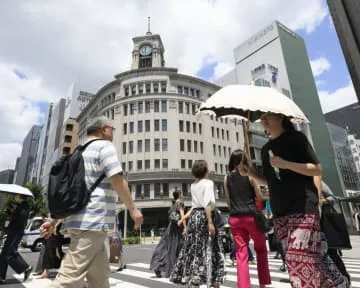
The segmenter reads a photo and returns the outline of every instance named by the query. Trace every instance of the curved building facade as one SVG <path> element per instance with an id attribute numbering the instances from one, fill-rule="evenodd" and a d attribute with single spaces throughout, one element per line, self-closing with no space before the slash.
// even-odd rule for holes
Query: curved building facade
<path id="1" fill-rule="evenodd" d="M 218 119 L 210 115 L 196 113 L 200 104 L 221 87 L 197 78 L 177 73 L 177 69 L 164 67 L 164 50 L 160 36 L 147 33 L 147 35 L 133 38 L 134 46 L 132 54 L 132 70 L 115 75 L 115 79 L 100 89 L 96 94 L 94 98 L 78 117 L 80 143 L 86 139 L 86 126 L 89 119 L 103 114 L 109 118 L 115 128 L 113 142 L 117 149 L 119 158 L 128 181 L 134 198 L 144 214 L 144 229 L 149 230 L 153 228 L 167 226 L 167 213 L 174 190 L 182 191 L 185 198 L 185 205 L 190 207 L 190 184 L 195 180 L 191 174 L 191 167 L 196 159 L 205 159 L 209 165 L 210 177 L 216 184 L 217 207 L 225 207 L 226 203 L 223 188 L 223 178 L 226 173 L 228 160 L 232 150 L 243 147 L 243 137 L 241 124 L 240 120 Z M 118 208 L 123 213 L 123 206 L 120 202 Z"/>

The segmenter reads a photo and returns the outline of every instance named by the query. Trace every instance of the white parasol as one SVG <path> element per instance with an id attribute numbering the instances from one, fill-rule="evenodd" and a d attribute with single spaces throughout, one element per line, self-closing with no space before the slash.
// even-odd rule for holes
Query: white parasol
<path id="1" fill-rule="evenodd" d="M 254 122 L 260 118 L 262 114 L 269 112 L 284 115 L 291 118 L 295 122 L 302 122 L 309 123 L 309 121 L 305 115 L 297 105 L 288 97 L 272 88 L 250 85 L 229 85 L 216 92 L 199 107 L 200 112 L 210 113 L 215 113 L 217 117 L 236 115 L 243 118 L 244 142 L 244 148 L 249 158 L 250 152 L 248 134 L 250 122 Z"/>
<path id="2" fill-rule="evenodd" d="M 17 194 L 33 197 L 33 195 L 31 191 L 27 188 L 14 184 L 0 184 L 0 193 Z"/>

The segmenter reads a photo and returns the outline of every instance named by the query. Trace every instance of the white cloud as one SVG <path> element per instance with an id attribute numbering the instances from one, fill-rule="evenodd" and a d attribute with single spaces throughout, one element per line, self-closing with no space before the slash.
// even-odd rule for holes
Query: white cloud
<path id="1" fill-rule="evenodd" d="M 0 142 L 0 150 L 3 151 L 0 158 L 0 172 L 1 170 L 10 169 L 14 169 L 15 167 L 16 158 L 20 155 L 22 147 L 20 143 L 9 143 L 1 144 Z"/>
<path id="2" fill-rule="evenodd" d="M 324 57 L 320 57 L 320 58 L 313 60 L 310 61 L 311 66 L 313 74 L 315 78 L 320 76 L 325 72 L 331 69 L 331 65 L 330 61 L 326 58 Z"/>
<path id="3" fill-rule="evenodd" d="M 73 1 L 69 0 L 55 1 L 36 0 L 32 1 L 8 1 L 0 5 L 0 94 L 2 100 L 0 106 L 0 126 L 4 132 L 0 137 L 0 143 L 20 142 L 32 125 L 38 123 L 41 116 L 35 101 L 51 101 L 65 95 L 68 87 L 73 81 L 79 80 L 97 88 L 113 79 L 113 75 L 129 69 L 131 63 L 132 37 L 145 34 L 147 26 L 147 17 L 151 16 L 151 31 L 161 35 L 165 48 L 166 66 L 179 68 L 181 73 L 196 74 L 208 59 L 216 63 L 214 76 L 218 76 L 230 69 L 233 64 L 233 49 L 252 35 L 276 19 L 293 29 L 302 29 L 309 33 L 322 23 L 327 13 L 326 3 L 322 0 L 313 0 L 304 5 L 303 0 L 263 0 L 259 1 L 245 0 L 212 1 L 198 0 L 169 1 L 165 0 L 141 0 Z M 28 79 L 19 79 L 11 72 L 14 67 L 27 75 Z M 11 65 L 5 63 L 16 63 Z"/>
<path id="4" fill-rule="evenodd" d="M 349 81 L 348 85 L 344 87 L 338 89 L 333 92 L 323 91 L 319 91 L 319 96 L 323 112 L 324 113 L 326 113 L 354 103 L 357 102 L 357 99 L 355 91 L 353 85 L 351 81 Z"/>

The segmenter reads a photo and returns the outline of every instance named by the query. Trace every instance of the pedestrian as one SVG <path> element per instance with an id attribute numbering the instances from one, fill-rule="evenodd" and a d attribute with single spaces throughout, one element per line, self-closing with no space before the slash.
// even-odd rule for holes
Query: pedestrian
<path id="1" fill-rule="evenodd" d="M 24 273 L 23 281 L 25 282 L 29 277 L 33 267 L 26 263 L 26 262 L 18 252 L 18 247 L 23 236 L 29 215 L 30 209 L 29 204 L 26 200 L 25 196 L 21 195 L 16 195 L 13 202 L 10 202 L 9 207 L 6 208 L 7 213 L 11 215 L 10 219 L 11 219 L 7 229 L 7 237 L 3 246 L 0 256 L 0 284 L 6 284 L 6 279 L 7 269 L 9 265 L 18 275 Z"/>
<path id="2" fill-rule="evenodd" d="M 320 251 L 321 247 L 320 236 L 320 219 L 318 206 L 319 202 L 317 190 L 312 177 L 321 175 L 321 166 L 311 145 L 304 134 L 296 130 L 288 117 L 281 114 L 266 113 L 261 116 L 261 122 L 265 130 L 270 134 L 270 138 L 261 151 L 263 166 L 264 177 L 258 176 L 254 170 L 245 166 L 241 167 L 242 173 L 251 177 L 259 184 L 268 185 L 271 196 L 270 201 L 274 219 L 275 231 L 284 251 L 288 270 L 292 287 L 301 287 L 316 288 L 320 287 Z"/>
<path id="3" fill-rule="evenodd" d="M 49 278 L 49 269 L 58 269 L 64 256 L 64 253 L 62 249 L 62 245 L 64 240 L 64 236 L 60 232 L 62 224 L 62 220 L 58 220 L 54 227 L 53 232 L 50 237 L 46 239 L 45 250 L 43 255 L 42 266 L 42 273 L 36 278 L 38 279 Z"/>
<path id="4" fill-rule="evenodd" d="M 63 228 L 70 236 L 70 243 L 69 248 L 62 262 L 56 278 L 49 287 L 56 288 L 76 288 L 81 286 L 85 277 L 87 278 L 89 287 L 104 288 L 109 288 L 109 262 L 104 243 L 109 231 L 114 230 L 114 221 L 116 212 L 115 207 L 118 195 L 129 211 L 131 216 L 135 223 L 136 229 L 143 223 L 143 217 L 140 211 L 136 207 L 129 190 L 128 183 L 123 175 L 123 171 L 119 162 L 115 147 L 111 142 L 113 138 L 113 128 L 106 117 L 101 116 L 90 121 L 87 128 L 88 141 L 99 140 L 91 142 L 82 155 L 84 160 L 85 172 L 85 181 L 89 189 L 101 175 L 105 174 L 106 178 L 101 182 L 91 194 L 89 203 L 79 212 L 64 219 Z M 40 227 L 43 235 L 48 234 L 52 222 L 46 222 Z M 111 187 L 115 190 L 116 194 L 111 189 Z"/>
<path id="5" fill-rule="evenodd" d="M 180 223 L 188 219 L 186 239 L 179 255 L 178 259 L 170 276 L 170 281 L 178 284 L 187 285 L 190 287 L 198 287 L 203 284 L 211 284 L 212 287 L 218 288 L 224 280 L 225 272 L 225 260 L 221 241 L 218 228 L 213 223 L 217 223 L 215 215 L 215 189 L 214 182 L 208 179 L 208 167 L 206 161 L 202 160 L 196 160 L 192 168 L 192 175 L 196 178 L 195 182 L 191 184 L 191 190 L 192 204 L 191 208 L 181 220 Z"/>
<path id="6" fill-rule="evenodd" d="M 152 256 L 150 265 L 150 269 L 154 271 L 155 275 L 160 278 L 160 277 L 169 278 L 173 268 L 177 260 L 180 250 L 182 247 L 184 239 L 184 235 L 186 232 L 186 222 L 178 225 L 178 221 L 184 216 L 184 206 L 182 193 L 174 190 L 173 195 L 173 201 L 172 205 L 169 210 L 169 222 L 168 226 L 166 230 L 162 236 L 159 243 L 154 251 Z"/>
<path id="7" fill-rule="evenodd" d="M 259 287 L 263 288 L 271 283 L 267 254 L 266 239 L 265 234 L 260 231 L 256 224 L 255 215 L 258 209 L 255 202 L 256 198 L 261 199 L 262 197 L 260 190 L 256 183 L 251 177 L 242 175 L 240 167 L 247 164 L 247 159 L 241 150 L 234 150 L 230 157 L 228 166 L 230 171 L 228 175 L 224 177 L 224 189 L 230 216 L 229 222 L 236 249 L 237 273 L 237 288 L 251 288 L 249 268 L 248 264 L 249 260 L 249 245 L 250 235 L 254 242 L 254 248 L 256 253 L 258 277 L 259 281 Z"/>
<path id="8" fill-rule="evenodd" d="M 154 229 L 152 228 L 150 232 L 151 236 L 151 243 L 154 243 L 155 239 Z"/>

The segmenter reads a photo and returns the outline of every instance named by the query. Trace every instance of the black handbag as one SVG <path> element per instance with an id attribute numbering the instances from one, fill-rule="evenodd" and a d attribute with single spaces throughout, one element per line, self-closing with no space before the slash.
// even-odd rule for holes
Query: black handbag
<path id="1" fill-rule="evenodd" d="M 332 205 L 323 205 L 322 208 L 321 223 L 320 221 L 321 226 L 321 230 L 326 236 L 329 248 L 340 249 L 352 249 L 349 235 L 345 219 L 342 213 L 338 213 Z"/>
<path id="2" fill-rule="evenodd" d="M 257 211 L 254 211 L 254 218 L 257 226 L 260 231 L 260 232 L 264 233 L 268 233 L 272 228 L 268 220 L 263 214 L 263 213 L 256 208 Z"/>

